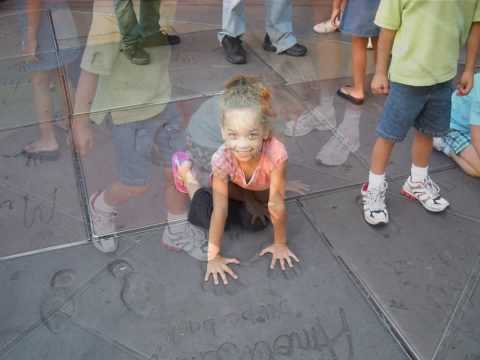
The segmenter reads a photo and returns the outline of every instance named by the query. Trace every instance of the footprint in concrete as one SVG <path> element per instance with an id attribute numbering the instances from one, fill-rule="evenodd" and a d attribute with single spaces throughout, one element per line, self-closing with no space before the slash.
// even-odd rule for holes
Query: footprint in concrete
<path id="1" fill-rule="evenodd" d="M 135 271 L 131 264 L 124 260 L 116 260 L 108 265 L 109 270 L 114 277 L 122 280 L 123 284 L 120 296 L 122 302 L 128 310 L 141 317 L 146 318 L 161 318 L 165 313 L 165 299 L 166 289 L 164 285 L 144 274 Z"/>
<path id="2" fill-rule="evenodd" d="M 72 296 L 74 288 L 75 276 L 75 272 L 71 269 L 64 269 L 56 272 L 51 278 L 50 283 L 49 293 L 40 306 L 40 314 L 42 323 L 53 333 L 57 334 L 63 330 L 73 315 L 76 308 L 74 300 Z"/>

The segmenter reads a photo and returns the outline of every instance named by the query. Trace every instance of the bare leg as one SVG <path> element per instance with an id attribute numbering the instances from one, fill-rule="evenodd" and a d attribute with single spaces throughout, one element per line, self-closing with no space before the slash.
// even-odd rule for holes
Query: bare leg
<path id="1" fill-rule="evenodd" d="M 352 36 L 352 65 L 353 87 L 344 87 L 343 91 L 358 99 L 365 99 L 365 80 L 366 70 L 367 56 L 367 52 L 366 45 L 367 47 L 368 38 L 364 38 Z"/>
<path id="2" fill-rule="evenodd" d="M 419 131 L 415 129 L 415 137 L 412 146 L 412 161 L 415 166 L 420 167 L 427 167 L 429 163 L 433 147 L 433 137 L 426 135 Z"/>
<path id="3" fill-rule="evenodd" d="M 452 154 L 451 157 L 460 167 L 467 175 L 475 177 L 480 177 L 480 157 L 472 145 L 470 145 L 465 149 L 458 155 Z"/>
<path id="4" fill-rule="evenodd" d="M 178 175 L 184 183 L 189 196 L 191 200 L 195 194 L 201 187 L 199 182 L 194 175 L 192 171 L 192 161 L 184 161 L 178 168 Z"/>
<path id="5" fill-rule="evenodd" d="M 187 203 L 186 205 L 187 197 L 183 194 L 179 193 L 175 188 L 173 176 L 170 168 L 164 168 L 163 172 L 164 174 L 165 184 L 164 191 L 165 195 L 166 207 L 169 212 L 173 214 L 184 214 L 187 210 Z"/>
<path id="6" fill-rule="evenodd" d="M 30 152 L 47 151 L 53 151 L 58 149 L 58 144 L 55 135 L 53 123 L 53 106 L 49 88 L 49 72 L 35 72 L 32 76 L 32 85 L 34 106 L 39 126 L 39 139 L 26 147 L 25 150 Z"/>
<path id="7" fill-rule="evenodd" d="M 375 174 L 380 175 L 384 174 L 389 160 L 395 144 L 393 141 L 389 140 L 379 137 L 376 141 L 372 151 L 371 160 L 370 171 Z"/>
<path id="8" fill-rule="evenodd" d="M 148 190 L 148 186 L 129 186 L 117 181 L 111 185 L 109 189 L 104 192 L 104 197 L 106 204 L 112 207 L 116 207 L 121 205 L 129 201 L 130 199 L 141 196 Z"/>

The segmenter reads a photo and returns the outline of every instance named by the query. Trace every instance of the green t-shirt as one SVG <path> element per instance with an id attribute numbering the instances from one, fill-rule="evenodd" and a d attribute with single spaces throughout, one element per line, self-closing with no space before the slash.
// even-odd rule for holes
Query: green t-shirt
<path id="1" fill-rule="evenodd" d="M 460 49 L 465 43 L 468 37 L 472 23 L 480 21 L 480 0 L 381 0 L 375 21 L 377 25 L 383 28 L 396 31 L 392 52 L 392 59 L 389 72 L 391 81 L 413 86 L 428 86 L 448 81 L 455 77 Z"/>

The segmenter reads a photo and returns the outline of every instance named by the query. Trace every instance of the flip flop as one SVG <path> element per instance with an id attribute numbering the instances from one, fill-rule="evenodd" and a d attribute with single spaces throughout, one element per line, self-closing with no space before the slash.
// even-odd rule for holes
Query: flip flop
<path id="1" fill-rule="evenodd" d="M 185 161 L 189 161 L 190 157 L 187 153 L 182 151 L 177 151 L 179 152 L 174 153 L 172 157 L 172 171 L 174 179 L 175 187 L 179 192 L 187 194 L 188 192 L 184 182 L 182 181 L 178 175 L 178 167 Z"/>
<path id="2" fill-rule="evenodd" d="M 364 99 L 356 98 L 349 94 L 344 91 L 343 88 L 339 88 L 341 89 L 337 90 L 337 95 L 342 98 L 346 100 L 355 105 L 363 105 L 364 101 Z"/>
<path id="3" fill-rule="evenodd" d="M 21 153 L 24 156 L 29 159 L 41 161 L 55 161 L 59 159 L 60 155 L 60 149 L 48 151 L 28 151 L 24 149 Z"/>

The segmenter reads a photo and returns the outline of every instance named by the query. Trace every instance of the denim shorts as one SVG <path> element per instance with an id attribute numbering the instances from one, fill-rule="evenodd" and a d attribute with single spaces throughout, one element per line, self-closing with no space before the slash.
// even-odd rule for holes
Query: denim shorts
<path id="1" fill-rule="evenodd" d="M 376 130 L 377 135 L 385 139 L 397 142 L 404 140 L 411 127 L 415 127 L 419 131 L 427 135 L 434 137 L 441 137 L 448 133 L 450 122 L 452 85 L 450 81 L 430 86 L 412 86 L 391 82 L 389 94 L 385 103 L 383 112 Z"/>
<path id="2" fill-rule="evenodd" d="M 179 125 L 180 119 L 174 105 L 169 105 L 162 113 L 150 119 L 112 126 L 112 135 L 116 159 L 116 164 L 119 180 L 124 184 L 128 186 L 143 186 L 148 185 L 151 180 L 153 169 L 153 156 L 161 156 L 162 160 L 162 164 L 171 164 L 170 160 L 174 152 L 185 148 L 184 132 Z"/>

